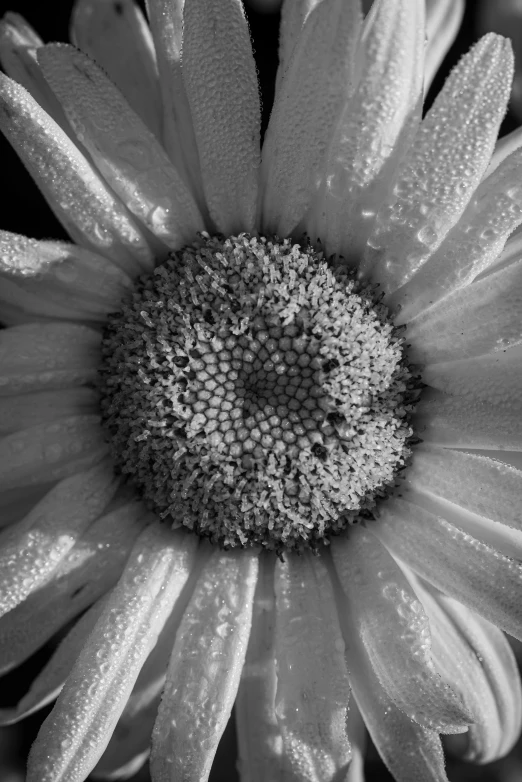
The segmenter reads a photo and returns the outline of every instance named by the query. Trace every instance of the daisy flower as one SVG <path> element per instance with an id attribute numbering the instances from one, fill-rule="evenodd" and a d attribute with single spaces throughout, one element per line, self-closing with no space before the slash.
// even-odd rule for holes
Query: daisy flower
<path id="1" fill-rule="evenodd" d="M 72 244 L 1 234 L 1 278 L 0 462 L 0 668 L 6 673 L 66 627 L 59 644 L 18 705 L 1 713 L 5 723 L 19 720 L 57 697 L 29 756 L 27 782 L 76 782 L 129 777 L 149 758 L 153 782 L 207 780 L 221 735 L 235 703 L 241 779 L 249 782 L 363 780 L 364 726 L 398 782 L 446 781 L 440 734 L 463 734 L 464 755 L 482 764 L 509 752 L 520 731 L 522 698 L 513 654 L 503 632 L 522 638 L 521 471 L 514 465 L 522 444 L 521 294 L 522 150 L 520 133 L 494 147 L 509 95 L 513 65 L 509 41 L 491 33 L 480 40 L 456 67 L 423 120 L 422 97 L 457 27 L 462 5 L 449 0 L 423 2 L 377 0 L 365 18 L 358 0 L 284 1 L 276 98 L 261 150 L 258 86 L 248 29 L 240 0 L 148 0 L 148 25 L 133 0 L 77 0 L 72 17 L 72 45 L 42 43 L 19 15 L 7 14 L 1 32 L 0 125 L 71 237 Z"/>

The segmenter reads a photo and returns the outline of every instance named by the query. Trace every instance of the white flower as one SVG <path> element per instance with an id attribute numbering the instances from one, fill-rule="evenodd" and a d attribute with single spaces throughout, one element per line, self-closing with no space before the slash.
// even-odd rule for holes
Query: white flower
<path id="1" fill-rule="evenodd" d="M 485 763 L 508 752 L 520 732 L 522 701 L 515 661 L 502 630 L 522 639 L 522 574 L 521 471 L 514 466 L 522 444 L 521 292 L 522 138 L 519 133 L 494 149 L 514 67 L 508 41 L 488 34 L 462 59 L 422 122 L 422 95 L 457 27 L 462 3 L 430 2 L 426 26 L 422 2 L 377 0 L 364 20 L 358 0 L 286 1 L 283 7 L 279 71 L 274 108 L 260 154 L 257 81 L 247 26 L 239 0 L 149 0 L 150 30 L 132 0 L 79 0 L 73 11 L 73 46 L 42 43 L 21 18 L 10 13 L 1 25 L 0 54 L 9 77 L 0 76 L 0 124 L 75 243 L 40 241 L 2 232 L 0 316 L 8 327 L 0 333 L 0 504 L 4 529 L 0 543 L 0 670 L 7 673 L 73 619 L 77 620 L 17 707 L 1 716 L 15 722 L 60 695 L 30 754 L 27 782 L 82 782 L 94 768 L 99 779 L 130 777 L 149 755 L 153 782 L 205 780 L 235 701 L 242 780 L 261 782 L 296 779 L 311 782 L 362 777 L 362 719 L 383 759 L 398 782 L 446 780 L 439 733 L 468 733 L 468 758 Z M 412 415 L 419 376 L 424 384 Z"/>

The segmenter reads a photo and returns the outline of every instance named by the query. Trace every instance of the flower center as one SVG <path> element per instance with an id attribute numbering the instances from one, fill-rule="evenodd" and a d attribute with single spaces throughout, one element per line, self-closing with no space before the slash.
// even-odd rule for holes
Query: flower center
<path id="1" fill-rule="evenodd" d="M 402 358 L 402 340 L 370 289 L 360 290 L 344 270 L 329 268 L 320 254 L 290 242 L 241 235 L 227 239 L 201 234 L 196 243 L 173 255 L 149 275 L 139 278 L 131 298 L 123 303 L 121 312 L 111 315 L 104 331 L 100 372 L 102 417 L 118 472 L 130 476 L 142 499 L 175 527 L 182 525 L 226 547 L 260 545 L 273 550 L 314 548 L 350 524 L 370 515 L 377 498 L 386 495 L 409 454 L 408 443 L 412 433 L 407 421 L 415 396 L 414 381 Z"/>

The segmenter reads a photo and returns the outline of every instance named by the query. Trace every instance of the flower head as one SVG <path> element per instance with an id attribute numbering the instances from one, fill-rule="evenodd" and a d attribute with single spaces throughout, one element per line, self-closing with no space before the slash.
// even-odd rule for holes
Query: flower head
<path id="1" fill-rule="evenodd" d="M 517 138 L 494 149 L 509 93 L 513 61 L 508 41 L 486 35 L 457 66 L 423 120 L 422 95 L 455 31 L 462 3 L 438 0 L 424 4 L 400 0 L 376 0 L 365 18 L 358 0 L 285 1 L 282 11 L 280 58 L 275 101 L 261 150 L 256 71 L 241 1 L 150 0 L 148 26 L 133 0 L 77 0 L 72 23 L 74 46 L 43 43 L 19 16 L 8 14 L 0 28 L 0 56 L 10 77 L 0 77 L 0 124 L 74 241 L 71 245 L 3 233 L 0 238 L 2 368 L 0 376 L 0 500 L 5 528 L 0 539 L 0 670 L 7 672 L 75 620 L 18 706 L 2 713 L 5 722 L 18 720 L 60 695 L 30 754 L 27 782 L 83 782 L 93 769 L 98 778 L 128 778 L 149 756 L 152 780 L 206 781 L 221 736 L 235 703 L 242 779 L 316 781 L 361 777 L 363 722 L 397 782 L 446 780 L 440 734 L 466 733 L 468 757 L 483 763 L 507 753 L 521 730 L 522 698 L 514 659 L 502 630 L 521 639 L 522 531 L 518 505 L 522 474 L 514 465 L 522 447 L 520 294 L 522 279 L 518 226 L 522 223 L 521 154 Z"/>

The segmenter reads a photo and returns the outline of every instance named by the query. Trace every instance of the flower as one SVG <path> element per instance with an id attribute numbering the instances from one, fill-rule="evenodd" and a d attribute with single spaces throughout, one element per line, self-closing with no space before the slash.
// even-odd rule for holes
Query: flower
<path id="1" fill-rule="evenodd" d="M 425 21 L 421 2 L 378 0 L 364 20 L 357 0 L 284 3 L 276 99 L 260 157 L 257 83 L 248 30 L 239 0 L 149 1 L 151 34 L 133 1 L 78 0 L 73 15 L 73 46 L 42 44 L 22 19 L 11 13 L 3 22 L 0 54 L 13 79 L 0 78 L 0 125 L 71 235 L 74 245 L 2 234 L 0 313 L 8 327 L 2 333 L 0 480 L 4 526 L 0 549 L 0 661 L 4 673 L 24 660 L 72 619 L 76 620 L 17 707 L 3 712 L 5 722 L 18 720 L 59 696 L 28 758 L 28 782 L 80 782 L 94 769 L 99 779 L 130 776 L 149 756 L 152 779 L 205 780 L 235 701 L 242 778 L 265 780 L 362 780 L 363 722 L 396 780 L 446 780 L 440 734 L 466 733 L 466 757 L 484 763 L 508 752 L 520 732 L 522 698 L 515 660 L 502 630 L 520 638 L 521 526 L 518 504 L 522 474 L 515 464 L 521 445 L 520 225 L 522 221 L 521 148 L 514 142 L 494 146 L 509 94 L 512 59 L 508 41 L 488 34 L 460 62 L 421 122 Z M 452 38 L 461 5 L 444 0 L 428 4 L 427 83 Z"/>

